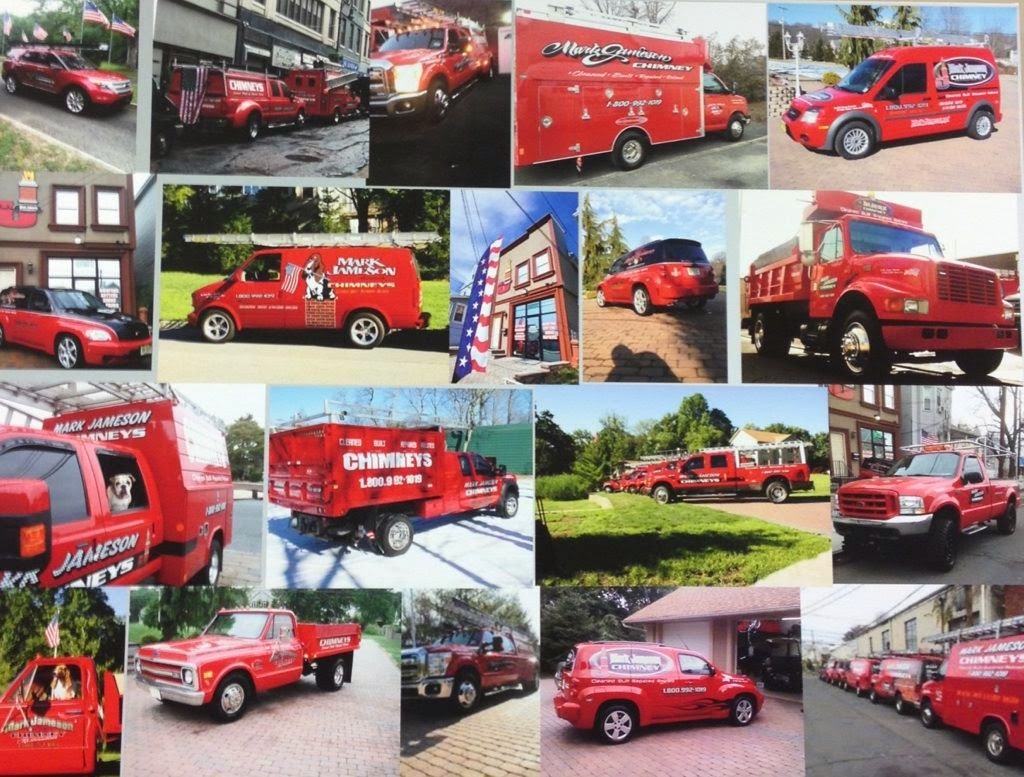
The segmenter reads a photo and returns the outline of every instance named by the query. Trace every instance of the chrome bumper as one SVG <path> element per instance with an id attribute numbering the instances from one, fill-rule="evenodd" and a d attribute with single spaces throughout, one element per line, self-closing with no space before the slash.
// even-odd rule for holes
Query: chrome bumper
<path id="1" fill-rule="evenodd" d="M 454 678 L 440 677 L 442 678 L 426 678 L 414 683 L 402 684 L 402 696 L 410 697 L 447 699 L 451 697 L 454 686 Z"/>
<path id="2" fill-rule="evenodd" d="M 913 536 L 927 534 L 930 530 L 934 514 L 912 515 L 899 515 L 886 519 L 871 519 L 857 518 L 834 513 L 831 520 L 839 533 L 843 534 L 839 527 L 849 528 L 853 529 L 853 533 L 872 533 L 872 530 L 880 535 Z"/>
<path id="3" fill-rule="evenodd" d="M 165 700 L 192 706 L 202 706 L 204 702 L 204 695 L 202 691 L 147 679 L 140 674 L 136 673 L 135 680 L 141 686 L 147 688 L 152 696 L 161 700 Z"/>

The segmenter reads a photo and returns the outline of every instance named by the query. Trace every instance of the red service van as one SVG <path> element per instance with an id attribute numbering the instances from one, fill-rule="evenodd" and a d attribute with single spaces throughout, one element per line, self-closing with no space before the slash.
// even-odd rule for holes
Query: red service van
<path id="1" fill-rule="evenodd" d="M 898 714 L 906 715 L 919 706 L 921 699 L 921 690 L 924 683 L 933 677 L 943 659 L 939 655 L 922 654 L 912 655 L 891 656 L 882 660 L 878 668 L 878 672 L 869 694 L 869 699 L 874 703 L 892 701 Z"/>
<path id="2" fill-rule="evenodd" d="M 344 119 L 361 115 L 361 101 L 349 86 L 359 78 L 357 74 L 323 66 L 312 68 L 293 68 L 285 75 L 284 81 L 293 94 L 304 102 L 308 117 L 329 121 L 334 124 L 338 124 Z"/>
<path id="3" fill-rule="evenodd" d="M 874 679 L 879 672 L 880 660 L 873 658 L 855 658 L 850 661 L 845 673 L 842 686 L 844 690 L 853 690 L 858 697 L 870 693 Z"/>
<path id="4" fill-rule="evenodd" d="M 634 249 L 613 262 L 604 278 L 597 286 L 596 301 L 599 308 L 609 304 L 632 305 L 633 311 L 642 316 L 650 315 L 655 309 L 682 306 L 691 309 L 702 308 L 719 293 L 713 270 L 699 241 L 679 238 L 673 238 L 651 242 Z"/>
<path id="5" fill-rule="evenodd" d="M 746 99 L 729 88 L 713 72 L 704 38 L 686 38 L 667 32 L 664 27 L 610 16 L 587 16 L 519 9 L 516 20 L 516 166 L 521 166 L 611 152 L 612 160 L 621 169 L 632 170 L 644 164 L 652 145 L 697 138 L 716 133 L 734 142 L 742 138 L 750 115 Z"/>

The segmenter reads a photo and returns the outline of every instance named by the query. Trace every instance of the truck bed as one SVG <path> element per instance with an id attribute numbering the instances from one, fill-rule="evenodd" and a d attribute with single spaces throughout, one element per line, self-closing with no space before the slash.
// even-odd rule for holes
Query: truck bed
<path id="1" fill-rule="evenodd" d="M 353 651 L 359 647 L 361 642 L 361 627 L 358 623 L 330 624 L 298 623 L 296 635 L 303 645 L 307 660 L 313 661 L 326 656 L 336 655 Z"/>

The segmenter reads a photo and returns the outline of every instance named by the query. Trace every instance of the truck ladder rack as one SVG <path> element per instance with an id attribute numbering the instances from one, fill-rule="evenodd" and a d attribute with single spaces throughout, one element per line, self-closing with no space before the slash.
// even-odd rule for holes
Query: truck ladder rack
<path id="1" fill-rule="evenodd" d="M 356 247 L 392 247 L 421 248 L 443 239 L 437 232 L 418 232 L 354 233 L 249 233 L 227 234 L 185 234 L 184 238 L 186 242 L 198 244 L 233 245 L 255 245 L 267 247 L 322 247 L 333 246 Z"/>
<path id="2" fill-rule="evenodd" d="M 471 427 L 448 423 L 438 416 L 424 417 L 416 421 L 405 421 L 390 414 L 376 413 L 358 408 L 354 411 L 338 400 L 324 399 L 324 412 L 312 415 L 297 417 L 273 426 L 271 430 L 276 431 L 326 423 L 348 424 L 382 427 L 395 427 L 407 429 L 419 429 L 427 431 L 443 431 L 447 429 L 460 429 L 471 430 Z"/>
<path id="3" fill-rule="evenodd" d="M 840 23 L 828 23 L 818 29 L 832 37 L 840 37 L 870 39 L 919 45 L 929 45 L 944 44 L 948 45 L 985 46 L 989 44 L 989 36 L 985 35 L 983 41 L 964 35 L 930 32 L 919 29 L 911 30 L 903 30 L 871 25 L 856 25 Z"/>
<path id="4" fill-rule="evenodd" d="M 901 446 L 900 450 L 909 453 L 938 452 L 957 452 L 964 451 L 973 452 L 987 458 L 1015 458 L 1015 452 L 1000 447 L 989 442 L 982 437 L 972 439 L 965 439 L 953 440 L 935 443 L 923 443 Z"/>
<path id="5" fill-rule="evenodd" d="M 686 30 L 679 28 L 672 30 L 665 24 L 656 24 L 648 21 L 585 9 L 581 13 L 575 6 L 550 4 L 547 11 L 528 9 L 517 9 L 518 15 L 566 23 L 578 22 L 585 25 L 595 26 L 609 30 L 640 34 L 667 40 L 693 41 L 695 36 L 688 35 Z"/>
<path id="6" fill-rule="evenodd" d="M 925 638 L 927 641 L 940 644 L 950 644 L 962 641 L 984 638 L 996 638 L 1018 634 L 1024 634 L 1024 616 L 1017 616 L 987 623 L 943 633 Z"/>

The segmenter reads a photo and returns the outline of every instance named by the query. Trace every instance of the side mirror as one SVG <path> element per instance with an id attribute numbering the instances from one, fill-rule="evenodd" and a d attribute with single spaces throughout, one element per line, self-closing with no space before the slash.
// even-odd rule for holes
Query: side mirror
<path id="1" fill-rule="evenodd" d="M 816 263 L 816 259 L 814 241 L 814 224 L 810 222 L 803 222 L 800 226 L 798 234 L 798 247 L 802 264 L 808 267 L 812 266 Z"/>
<path id="2" fill-rule="evenodd" d="M 898 99 L 898 95 L 893 87 L 887 86 L 881 89 L 878 94 L 878 99 L 892 101 Z"/>
<path id="3" fill-rule="evenodd" d="M 980 472 L 973 471 L 964 473 L 962 477 L 962 480 L 965 485 L 974 484 L 981 484 L 984 480 L 984 475 Z"/>
<path id="4" fill-rule="evenodd" d="M 0 545 L 0 571 L 17 571 L 40 570 L 46 567 L 50 559 L 52 544 L 52 525 L 50 493 L 47 484 L 43 480 L 13 479 L 0 482 L 0 518 L 12 541 Z"/>
<path id="5" fill-rule="evenodd" d="M 497 472 L 499 476 L 505 476 L 507 473 L 507 466 L 503 464 L 497 466 Z"/>

